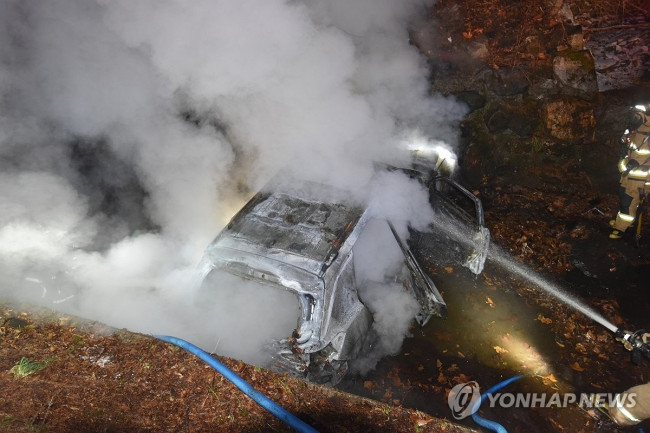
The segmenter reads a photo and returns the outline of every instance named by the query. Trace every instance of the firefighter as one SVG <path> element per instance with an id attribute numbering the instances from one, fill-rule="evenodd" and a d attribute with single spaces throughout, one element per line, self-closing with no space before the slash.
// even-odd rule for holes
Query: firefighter
<path id="1" fill-rule="evenodd" d="M 609 222 L 613 229 L 609 237 L 613 239 L 621 239 L 624 233 L 635 221 L 637 210 L 641 198 L 650 187 L 650 113 L 646 113 L 646 106 L 638 105 L 635 108 L 634 118 L 630 130 L 625 132 L 622 138 L 622 153 L 618 168 L 621 173 L 619 191 L 620 209 L 615 219 Z"/>
<path id="2" fill-rule="evenodd" d="M 609 406 L 608 410 L 611 417 L 618 425 L 625 426 L 629 426 L 638 424 L 646 419 L 650 418 L 650 383 L 639 385 L 630 388 L 623 393 L 619 394 L 617 403 Z"/>

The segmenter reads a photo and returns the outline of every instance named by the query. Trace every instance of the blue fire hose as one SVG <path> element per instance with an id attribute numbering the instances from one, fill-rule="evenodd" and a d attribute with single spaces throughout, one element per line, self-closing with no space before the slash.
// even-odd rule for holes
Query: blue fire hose
<path id="1" fill-rule="evenodd" d="M 478 415 L 478 410 L 480 406 L 488 395 L 493 393 L 503 388 L 513 382 L 525 376 L 522 375 L 518 375 L 507 379 L 493 386 L 484 392 L 476 404 L 477 405 L 476 409 L 472 415 L 472 419 L 481 426 L 491 430 L 497 433 L 507 433 L 507 430 L 500 424 L 494 421 L 483 418 Z"/>
<path id="2" fill-rule="evenodd" d="M 295 430 L 301 433 L 319 433 L 315 429 L 298 418 L 283 408 L 255 389 L 248 383 L 227 367 L 208 353 L 196 346 L 182 339 L 170 336 L 156 336 L 156 338 L 175 345 L 198 357 L 231 382 L 240 390 L 252 399 L 258 404 Z"/>

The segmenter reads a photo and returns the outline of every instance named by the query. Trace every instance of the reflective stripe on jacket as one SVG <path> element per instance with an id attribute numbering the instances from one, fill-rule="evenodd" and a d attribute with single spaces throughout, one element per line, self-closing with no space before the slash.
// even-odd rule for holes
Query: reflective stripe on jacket
<path id="1" fill-rule="evenodd" d="M 630 179 L 642 181 L 650 180 L 650 120 L 645 116 L 645 122 L 637 129 L 635 133 L 630 135 L 628 152 L 628 156 L 620 160 L 618 166 L 619 172 L 625 173 Z M 631 163 L 634 166 L 630 167 Z"/>

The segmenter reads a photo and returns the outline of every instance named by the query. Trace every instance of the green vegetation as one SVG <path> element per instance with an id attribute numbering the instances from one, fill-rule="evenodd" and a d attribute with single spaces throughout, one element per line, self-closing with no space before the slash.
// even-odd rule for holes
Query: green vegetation
<path id="1" fill-rule="evenodd" d="M 537 137 L 533 137 L 531 141 L 531 149 L 533 153 L 538 153 L 543 150 L 544 146 L 544 144 L 542 140 Z"/>
<path id="2" fill-rule="evenodd" d="M 218 400 L 219 398 L 219 397 L 215 389 L 212 387 L 208 385 L 207 390 L 208 388 L 208 391 L 214 395 Z"/>
<path id="3" fill-rule="evenodd" d="M 73 334 L 71 340 L 70 346 L 67 350 L 71 353 L 73 353 L 77 352 L 80 348 L 88 346 L 87 345 L 87 343 L 83 336 L 78 334 Z"/>
<path id="4" fill-rule="evenodd" d="M 10 373 L 14 374 L 15 377 L 19 378 L 23 378 L 29 376 L 38 372 L 42 370 L 49 364 L 56 360 L 52 358 L 42 361 L 43 362 L 32 361 L 25 357 L 22 357 L 20 361 L 9 370 Z"/>
<path id="5" fill-rule="evenodd" d="M 0 421 L 0 430 L 5 431 L 9 431 L 14 429 L 28 432 L 33 433 L 39 433 L 44 430 L 44 425 L 34 425 L 31 421 L 11 416 L 4 416 Z M 23 426 L 23 429 L 19 428 Z"/>

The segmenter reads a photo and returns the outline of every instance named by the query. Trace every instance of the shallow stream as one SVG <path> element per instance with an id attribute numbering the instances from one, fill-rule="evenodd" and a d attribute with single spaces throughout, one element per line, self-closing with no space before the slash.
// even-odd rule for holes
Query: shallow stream
<path id="1" fill-rule="evenodd" d="M 570 367 L 570 361 L 562 358 L 560 347 L 567 343 L 550 328 L 552 313 L 519 294 L 502 282 L 509 278 L 500 267 L 488 262 L 483 274 L 477 278 L 464 268 L 448 266 L 432 277 L 445 298 L 448 309 L 448 319 L 432 318 L 424 328 L 412 327 L 412 337 L 405 340 L 401 354 L 383 359 L 375 370 L 363 377 L 348 377 L 337 388 L 360 395 L 412 407 L 437 417 L 450 419 L 470 427 L 478 427 L 471 419 L 454 420 L 447 401 L 448 390 L 458 383 L 477 381 L 482 391 L 514 375 L 523 374 L 524 378 L 507 387 L 503 392 L 567 393 L 595 380 L 588 371 L 575 372 Z M 576 405 L 565 408 L 481 408 L 482 416 L 499 421 L 511 432 L 524 431 L 535 432 L 556 431 L 559 424 L 573 432 L 591 422 L 595 432 L 599 420 Z"/>

